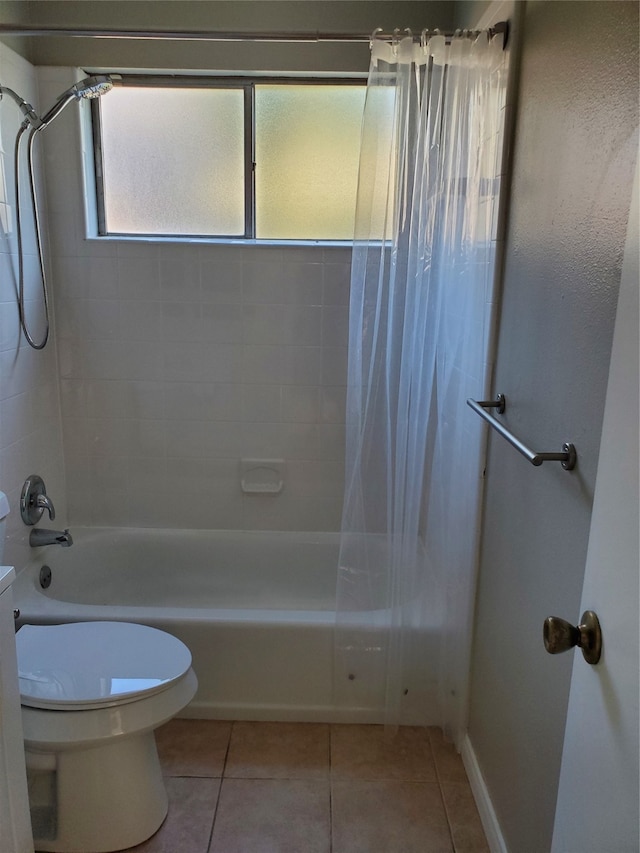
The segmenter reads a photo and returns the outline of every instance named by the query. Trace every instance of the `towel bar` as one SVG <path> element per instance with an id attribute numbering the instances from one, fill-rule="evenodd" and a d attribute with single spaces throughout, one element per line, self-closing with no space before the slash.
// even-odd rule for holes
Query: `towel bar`
<path id="1" fill-rule="evenodd" d="M 559 461 L 565 470 L 571 470 L 575 467 L 577 459 L 577 453 L 574 445 L 570 443 L 563 444 L 562 452 L 534 452 L 516 437 L 485 410 L 493 408 L 501 415 L 506 409 L 506 397 L 502 394 L 498 394 L 496 400 L 486 401 L 476 401 L 472 399 L 467 399 L 467 404 L 495 430 L 535 466 L 540 466 L 545 461 Z"/>

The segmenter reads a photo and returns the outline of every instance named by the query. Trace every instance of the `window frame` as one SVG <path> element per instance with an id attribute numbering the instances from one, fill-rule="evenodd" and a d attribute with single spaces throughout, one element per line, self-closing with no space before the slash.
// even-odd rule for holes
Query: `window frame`
<path id="1" fill-rule="evenodd" d="M 93 154 L 97 233 L 98 238 L 154 239 L 167 241 L 202 240 L 217 242 L 248 242 L 260 244 L 279 243 L 306 243 L 311 242 L 320 244 L 343 243 L 341 238 L 278 239 L 260 238 L 256 236 L 256 172 L 255 149 L 256 126 L 255 91 L 256 85 L 337 85 L 366 87 L 366 75 L 335 76 L 269 75 L 178 75 L 122 74 L 118 85 L 132 87 L 167 88 L 240 89 L 244 92 L 244 235 L 204 234 L 169 234 L 107 231 L 106 225 L 103 152 L 102 146 L 100 98 L 90 99 L 91 134 Z"/>

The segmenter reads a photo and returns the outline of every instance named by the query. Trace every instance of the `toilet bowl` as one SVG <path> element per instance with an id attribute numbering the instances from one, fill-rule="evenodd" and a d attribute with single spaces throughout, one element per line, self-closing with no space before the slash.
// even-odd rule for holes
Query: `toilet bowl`
<path id="1" fill-rule="evenodd" d="M 30 806 L 35 850 L 71 853 L 105 853 L 137 845 L 155 833 L 166 816 L 168 804 L 153 731 L 184 708 L 196 693 L 197 681 L 191 666 L 191 653 L 181 641 L 165 632 L 142 625 L 117 622 L 86 622 L 57 625 L 24 625 L 17 633 L 16 640 Z"/>

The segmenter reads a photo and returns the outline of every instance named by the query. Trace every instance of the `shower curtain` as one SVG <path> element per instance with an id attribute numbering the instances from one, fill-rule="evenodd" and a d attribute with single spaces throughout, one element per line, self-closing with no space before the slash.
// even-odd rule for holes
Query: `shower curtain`
<path id="1" fill-rule="evenodd" d="M 410 35 L 394 43 L 374 39 L 363 123 L 351 281 L 348 372 L 346 474 L 338 576 L 334 682 L 337 702 L 361 709 L 361 719 L 382 720 L 388 725 L 438 723 L 458 742 L 464 730 L 483 465 L 483 424 L 465 404 L 466 398 L 483 396 L 487 390 L 493 319 L 495 244 L 506 68 L 501 36 L 456 34 L 449 45 L 438 33 L 417 43 Z"/>

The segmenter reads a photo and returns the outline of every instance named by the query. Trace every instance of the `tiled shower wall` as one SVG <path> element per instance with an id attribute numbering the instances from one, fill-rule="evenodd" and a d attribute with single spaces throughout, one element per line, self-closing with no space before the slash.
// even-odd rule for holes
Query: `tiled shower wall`
<path id="1" fill-rule="evenodd" d="M 46 139 L 47 183 L 63 427 L 70 524 L 84 524 L 229 529 L 330 530 L 339 529 L 344 476 L 344 413 L 350 250 L 340 247 L 227 245 L 85 239 L 78 107 L 72 106 L 49 128 Z M 240 483 L 241 458 L 285 459 L 284 489 L 279 495 L 244 495 Z M 50 102 L 75 79 L 71 69 L 39 69 L 43 96 Z"/>
<path id="2" fill-rule="evenodd" d="M 32 552 L 28 544 L 29 528 L 24 525 L 19 515 L 19 500 L 22 484 L 31 473 L 43 476 L 57 513 L 55 524 L 66 524 L 64 469 L 59 407 L 55 340 L 50 341 L 45 350 L 37 351 L 30 348 L 20 333 L 16 297 L 18 277 L 13 155 L 15 136 L 23 117 L 16 103 L 6 94 L 0 101 L 0 489 L 7 494 L 11 510 L 7 524 L 7 541 L 3 561 L 19 569 L 27 562 Z M 38 109 L 38 86 L 34 67 L 4 45 L 0 43 L 0 84 L 12 89 Z M 42 331 L 41 298 L 37 271 L 33 228 L 30 222 L 25 198 L 24 234 L 26 311 L 34 337 L 38 339 Z M 48 526 L 46 515 L 41 526 Z"/>

